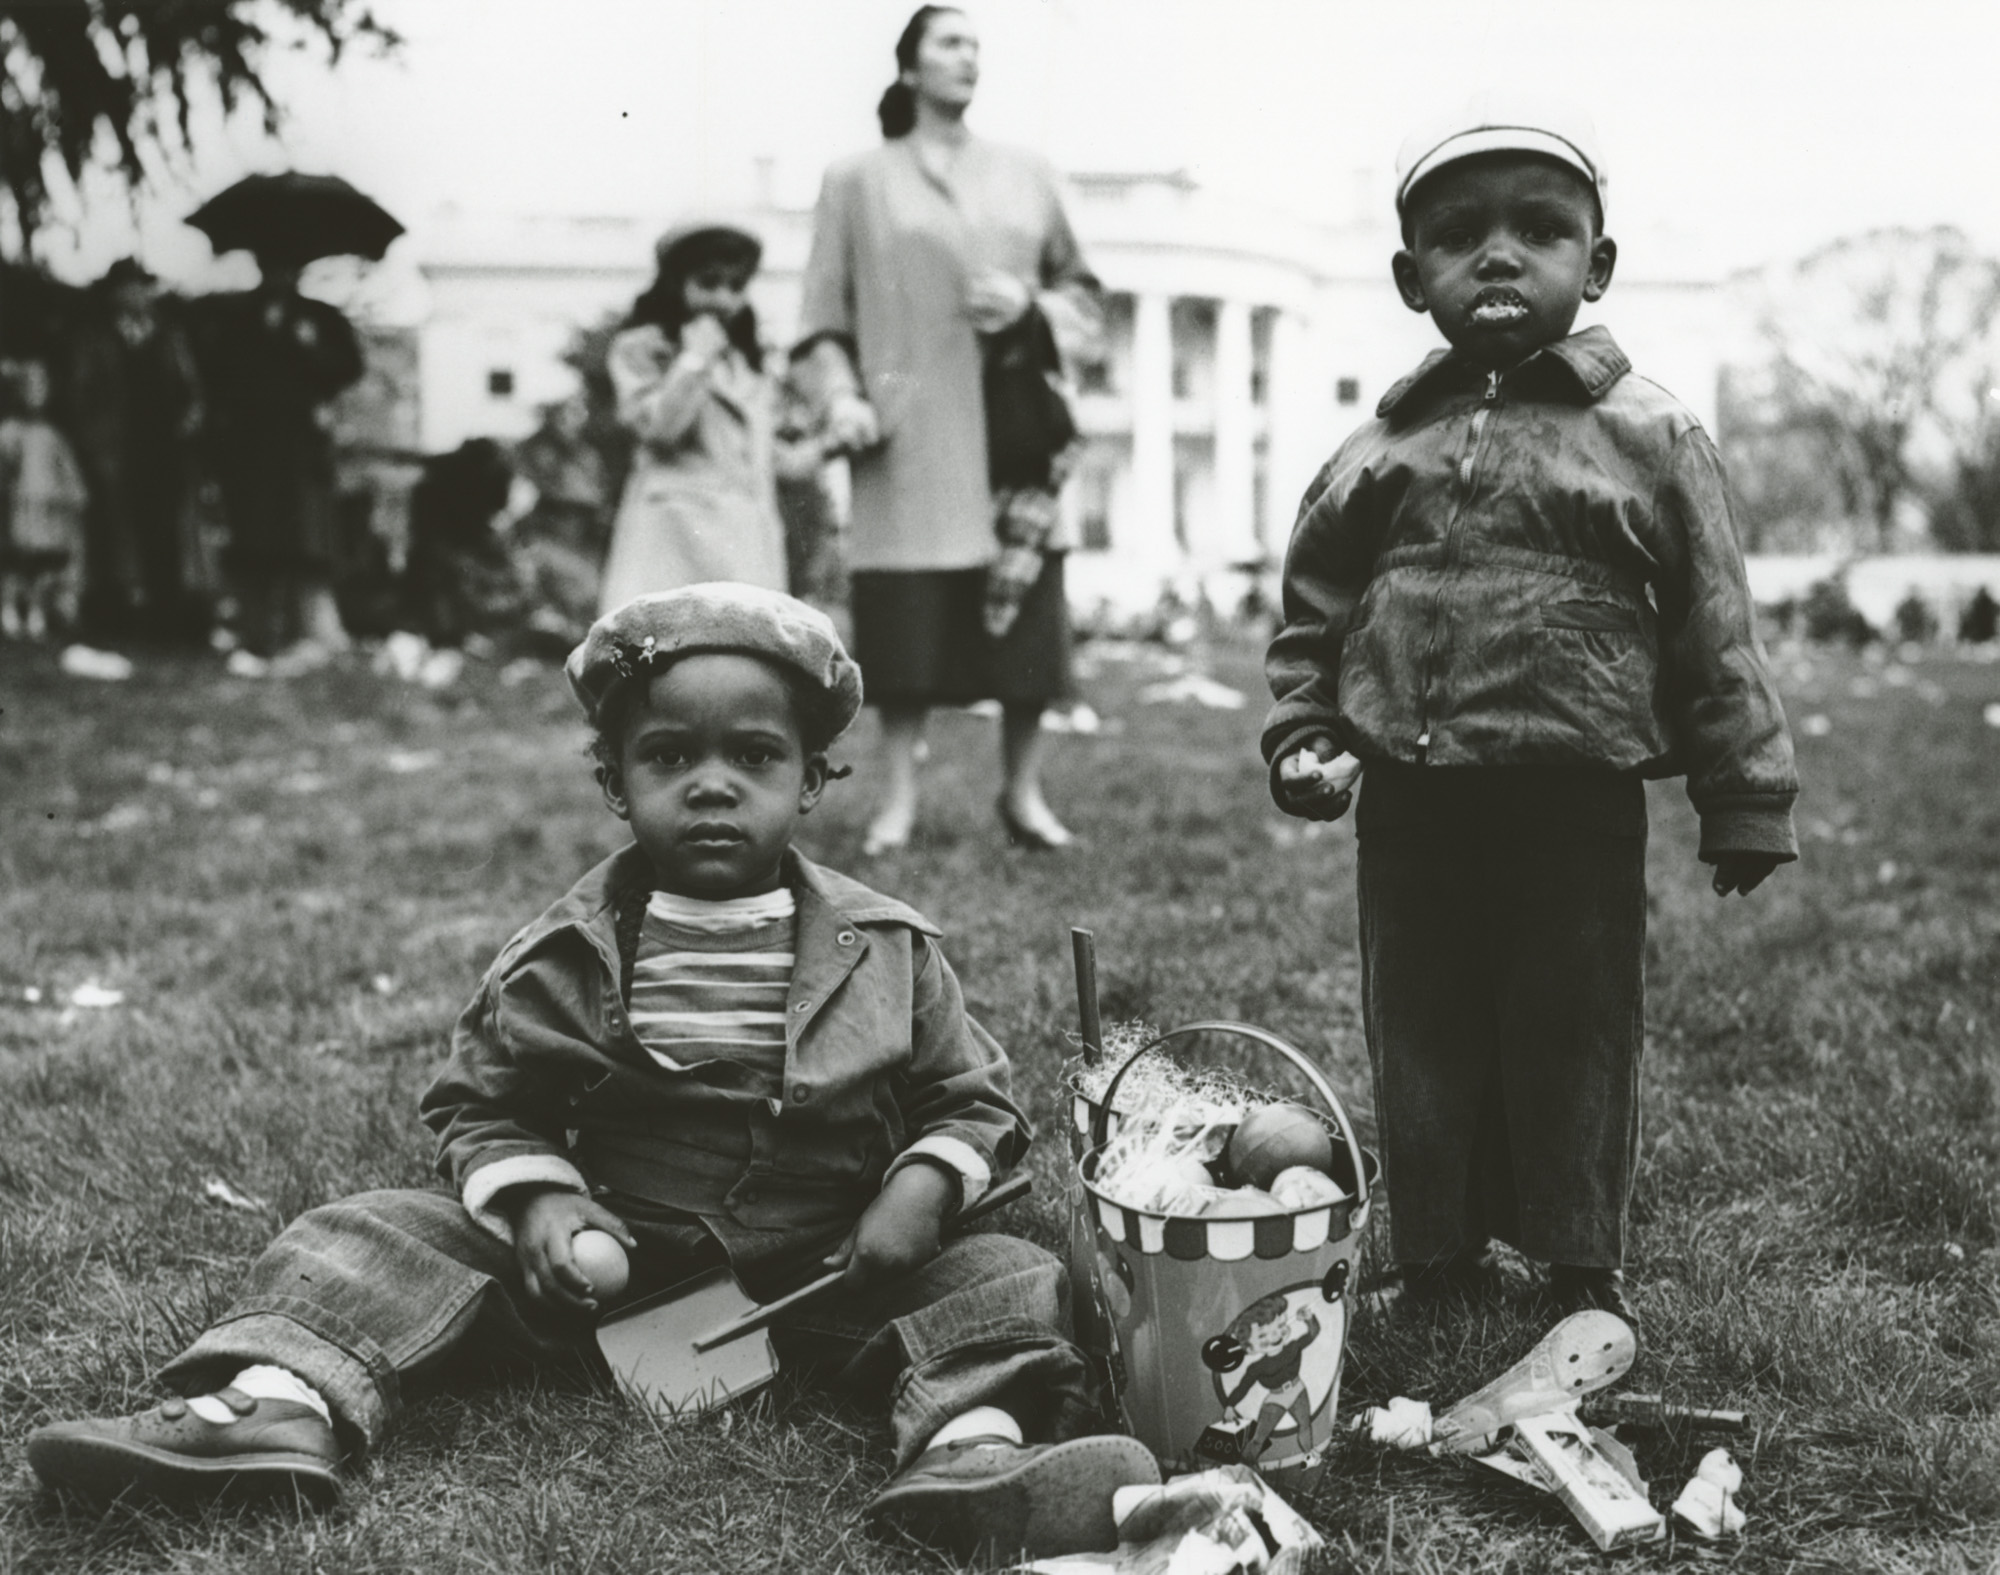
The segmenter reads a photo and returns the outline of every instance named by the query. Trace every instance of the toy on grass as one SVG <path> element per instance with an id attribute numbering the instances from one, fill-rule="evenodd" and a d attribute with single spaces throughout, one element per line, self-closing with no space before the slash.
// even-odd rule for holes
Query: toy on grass
<path id="1" fill-rule="evenodd" d="M 1237 1127 L 1225 1150 L 1225 1165 L 1234 1182 L 1267 1190 L 1281 1172 L 1303 1165 L 1330 1174 L 1333 1161 L 1333 1141 L 1325 1125 L 1314 1112 L 1297 1104 L 1277 1103 L 1251 1110 Z"/>
<path id="2" fill-rule="evenodd" d="M 571 1238 L 571 1257 L 577 1269 L 590 1283 L 593 1295 L 599 1297 L 615 1296 L 624 1290 L 629 1280 L 629 1263 L 625 1251 L 616 1238 L 601 1230 L 583 1229 Z"/>
<path id="3" fill-rule="evenodd" d="M 1523 1417 L 1570 1406 L 1614 1381 L 1631 1367 L 1637 1355 L 1637 1341 L 1629 1325 L 1609 1312 L 1592 1309 L 1573 1314 L 1556 1324 L 1528 1355 L 1492 1382 L 1463 1399 L 1437 1419 L 1434 1437 L 1437 1452 L 1478 1453 L 1491 1447 L 1499 1431 Z"/>

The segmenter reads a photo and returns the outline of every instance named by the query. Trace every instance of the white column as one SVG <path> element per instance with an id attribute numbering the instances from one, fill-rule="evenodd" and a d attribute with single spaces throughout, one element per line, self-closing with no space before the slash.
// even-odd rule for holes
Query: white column
<path id="1" fill-rule="evenodd" d="M 1118 544 L 1133 560 L 1163 564 L 1172 562 L 1176 550 L 1173 537 L 1174 461 L 1171 319 L 1169 296 L 1149 291 L 1136 297 L 1131 365 L 1132 397 L 1132 478 L 1129 540 Z"/>
<path id="2" fill-rule="evenodd" d="M 1246 561 L 1254 555 L 1255 540 L 1252 516 L 1254 481 L 1254 411 L 1252 399 L 1252 337 L 1250 304 L 1239 300 L 1223 300 L 1218 307 L 1215 365 L 1214 462 L 1214 506 L 1201 556 L 1203 569 Z"/>
<path id="3" fill-rule="evenodd" d="M 1300 498 L 1326 453 L 1315 452 L 1315 444 L 1323 439 L 1325 392 L 1316 389 L 1307 324 L 1297 312 L 1282 309 L 1273 319 L 1268 382 L 1269 427 L 1265 535 L 1273 553 L 1281 557 L 1290 539 Z"/>

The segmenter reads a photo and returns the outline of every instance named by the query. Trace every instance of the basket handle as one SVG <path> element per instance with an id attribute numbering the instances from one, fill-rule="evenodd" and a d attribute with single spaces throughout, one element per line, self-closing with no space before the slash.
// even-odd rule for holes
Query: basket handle
<path id="1" fill-rule="evenodd" d="M 1092 1115 L 1092 1148 L 1101 1150 L 1109 1139 L 1109 1125 L 1117 1089 L 1131 1067 L 1145 1054 L 1177 1038 L 1212 1032 L 1243 1037 L 1274 1051 L 1292 1063 L 1308 1080 L 1334 1116 L 1348 1150 L 1357 1186 L 1356 1207 L 1365 1204 L 1370 1196 L 1365 1168 L 1352 1122 L 1335 1091 L 1316 1065 L 1301 1051 L 1267 1030 L 1241 1022 L 1217 1020 L 1191 1023 L 1168 1030 L 1133 1052 L 1112 1076 Z"/>

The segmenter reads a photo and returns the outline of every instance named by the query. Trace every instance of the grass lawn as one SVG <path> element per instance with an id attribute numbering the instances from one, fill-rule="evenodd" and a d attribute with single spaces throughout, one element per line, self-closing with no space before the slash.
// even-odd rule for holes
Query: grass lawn
<path id="1" fill-rule="evenodd" d="M 334 1513 L 96 1511 L 38 1490 L 20 1448 L 38 1423 L 152 1404 L 149 1374 L 228 1300 L 239 1273 L 285 1218 L 357 1189 L 428 1184 L 431 1154 L 413 1106 L 479 973 L 502 941 L 621 839 L 588 778 L 581 729 L 553 671 L 508 686 L 485 668 L 444 696 L 349 670 L 284 683 L 225 680 L 209 659 L 155 660 L 127 685 L 81 682 L 11 648 L 0 652 L 0 1571 L 908 1571 L 939 1565 L 866 1536 L 857 1511 L 889 1460 L 878 1420 L 797 1384 L 672 1429 L 575 1379 L 461 1384 L 422 1395 Z M 1710 895 L 1678 785 L 1655 789 L 1647 1116 L 1633 1267 L 1646 1344 L 1630 1386 L 1754 1414 L 1756 1433 L 1737 1442 L 1751 1527 L 1741 1549 L 1714 1555 L 1680 1543 L 1618 1557 L 1623 1568 L 1722 1563 L 1741 1570 L 1987 1570 L 2000 1558 L 2000 739 L 1981 711 L 2000 698 L 2000 667 L 1935 656 L 1909 666 L 1816 652 L 1781 664 L 1803 763 L 1805 858 L 1747 901 Z M 1057 1072 L 1073 1017 L 1067 926 L 1096 928 L 1107 1013 L 1163 1024 L 1224 1015 L 1265 1025 L 1318 1055 L 1369 1125 L 1356 976 L 1352 838 L 1345 824 L 1315 836 L 1269 807 L 1253 745 L 1261 710 L 1254 652 L 1215 652 L 1215 675 L 1253 694 L 1243 711 L 1138 704 L 1139 664 L 1103 661 L 1089 693 L 1120 730 L 1057 741 L 1051 793 L 1089 843 L 1078 856 L 1045 859 L 1004 850 L 993 814 L 995 728 L 967 715 L 937 719 L 926 821 L 909 853 L 859 871 L 869 732 L 841 752 L 862 768 L 816 815 L 806 851 L 864 875 L 938 918 L 975 1010 L 1008 1048 L 1042 1128 L 1035 1199 L 1005 1216 L 1008 1227 L 1054 1245 L 1063 1229 Z M 1524 1571 L 1604 1565 L 1560 1505 L 1474 1466 L 1344 1444 L 1306 1509 L 1329 1537 L 1331 1570 Z M 1512 1363 L 1541 1332 L 1527 1299 L 1439 1321 L 1366 1308 L 1351 1339 L 1343 1411 L 1401 1393 L 1447 1404 Z M 1655 1433 L 1633 1438 L 1658 1503 L 1668 1504 L 1710 1441 Z M 66 1004 L 90 980 L 123 996 L 109 1008 Z M 207 1196 L 220 1181 L 249 1207 Z"/>

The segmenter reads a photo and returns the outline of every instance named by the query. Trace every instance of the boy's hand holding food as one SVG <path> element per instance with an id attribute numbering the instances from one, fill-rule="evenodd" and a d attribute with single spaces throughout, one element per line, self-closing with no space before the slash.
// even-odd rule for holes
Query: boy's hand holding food
<path id="1" fill-rule="evenodd" d="M 829 1268 L 845 1268 L 844 1288 L 857 1290 L 918 1268 L 938 1255 L 943 1222 L 960 1190 L 956 1179 L 937 1166 L 927 1163 L 911 1163 L 895 1173 L 862 1215 L 846 1242 L 826 1260 Z"/>
<path id="2" fill-rule="evenodd" d="M 1310 738 L 1304 746 L 1280 762 L 1277 783 L 1280 807 L 1288 814 L 1319 821 L 1335 821 L 1345 814 L 1352 800 L 1352 790 L 1362 774 L 1362 762 L 1351 754 L 1340 751 L 1333 739 L 1322 735 Z"/>
<path id="3" fill-rule="evenodd" d="M 629 1252 L 637 1249 L 636 1239 L 622 1219 L 588 1197 L 569 1190 L 523 1186 L 501 1195 L 513 1229 L 516 1255 L 529 1295 L 548 1306 L 591 1313 L 597 1308 L 590 1281 L 574 1263 L 571 1240 L 581 1230 L 595 1228 L 615 1237 Z"/>

